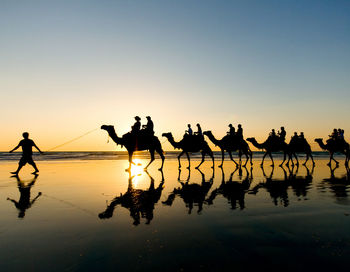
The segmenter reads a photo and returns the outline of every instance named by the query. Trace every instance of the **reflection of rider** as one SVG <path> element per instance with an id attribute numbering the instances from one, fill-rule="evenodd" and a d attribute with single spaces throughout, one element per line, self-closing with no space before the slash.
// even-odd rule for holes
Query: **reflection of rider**
<path id="1" fill-rule="evenodd" d="M 141 121 L 140 123 L 141 118 L 138 116 L 136 116 L 134 117 L 136 121 L 132 127 L 132 128 L 131 132 L 135 134 L 136 134 L 140 131 L 141 125 Z"/>

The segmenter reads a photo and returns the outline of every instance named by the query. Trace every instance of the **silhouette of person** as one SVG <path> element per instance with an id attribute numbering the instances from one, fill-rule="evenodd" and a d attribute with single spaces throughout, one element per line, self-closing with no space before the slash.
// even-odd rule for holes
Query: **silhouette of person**
<path id="1" fill-rule="evenodd" d="M 342 128 L 339 134 L 339 138 L 343 141 L 344 141 L 344 131 Z"/>
<path id="2" fill-rule="evenodd" d="M 35 174 L 39 172 L 39 171 L 32 157 L 32 147 L 35 147 L 42 155 L 43 153 L 36 145 L 33 140 L 29 139 L 29 133 L 25 131 L 22 135 L 24 139 L 20 141 L 18 145 L 13 149 L 9 152 L 11 153 L 16 150 L 20 147 L 22 147 L 22 156 L 19 162 L 18 169 L 14 172 L 10 172 L 13 174 L 18 175 L 19 172 L 23 166 L 27 163 L 31 165 L 36 170 L 32 173 Z"/>
<path id="3" fill-rule="evenodd" d="M 289 142 L 294 144 L 298 142 L 299 138 L 298 134 L 296 133 L 298 132 L 294 132 L 294 134 L 291 138 L 291 142 Z"/>
<path id="4" fill-rule="evenodd" d="M 200 125 L 198 122 L 196 126 L 197 126 L 197 132 L 194 133 L 198 135 L 200 136 L 204 135 L 202 134 L 202 130 Z"/>
<path id="5" fill-rule="evenodd" d="M 134 134 L 136 134 L 140 131 L 141 127 L 141 121 L 140 123 L 141 118 L 138 116 L 136 116 L 134 117 L 136 121 L 132 127 L 132 131 L 130 131 Z"/>
<path id="6" fill-rule="evenodd" d="M 189 135 L 193 135 L 193 131 L 190 124 L 188 124 L 188 128 L 185 132 Z"/>
<path id="7" fill-rule="evenodd" d="M 153 121 L 152 121 L 150 116 L 147 116 L 146 119 L 147 119 L 147 123 L 145 126 L 144 124 L 144 128 L 147 133 L 148 134 L 150 135 L 154 135 L 154 126 Z"/>
<path id="8" fill-rule="evenodd" d="M 18 175 L 15 176 L 17 180 L 17 183 L 20 194 L 20 197 L 18 201 L 8 198 L 6 199 L 14 203 L 15 207 L 19 210 L 18 218 L 24 218 L 26 210 L 30 208 L 42 193 L 40 191 L 38 194 L 34 199 L 30 200 L 30 192 L 31 188 L 34 184 L 38 176 L 37 174 L 36 174 L 29 184 L 25 185 L 23 181 L 22 182 Z"/>
<path id="9" fill-rule="evenodd" d="M 233 136 L 235 135 L 235 128 L 231 125 L 233 124 L 229 124 L 228 127 L 229 127 L 229 131 L 227 133 L 228 135 Z"/>
<path id="10" fill-rule="evenodd" d="M 278 134 L 280 138 L 281 141 L 285 141 L 286 133 L 285 129 L 283 128 L 285 127 L 281 127 L 281 130 Z"/>
<path id="11" fill-rule="evenodd" d="M 243 129 L 241 124 L 238 124 L 238 127 L 236 135 L 237 135 L 238 139 L 244 140 L 243 139 Z"/>

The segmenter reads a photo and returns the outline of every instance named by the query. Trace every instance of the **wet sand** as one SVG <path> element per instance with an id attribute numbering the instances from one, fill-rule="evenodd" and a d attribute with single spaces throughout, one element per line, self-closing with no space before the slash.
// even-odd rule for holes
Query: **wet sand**
<path id="1" fill-rule="evenodd" d="M 38 162 L 40 174 L 35 181 L 29 166 L 25 166 L 18 180 L 8 173 L 16 169 L 17 162 L 2 162 L 0 170 L 0 241 L 1 271 L 27 270 L 32 271 L 92 271 L 101 270 L 112 271 L 121 270 L 136 271 L 153 270 L 157 271 L 208 270 L 278 270 L 282 271 L 344 269 L 348 264 L 347 260 L 350 253 L 350 216 L 349 179 L 342 159 L 340 166 L 332 172 L 325 159 L 318 159 L 313 172 L 311 165 L 297 169 L 265 166 L 263 172 L 259 165 L 261 159 L 255 159 L 253 167 L 237 169 L 230 162 L 226 162 L 222 171 L 216 166 L 213 173 L 210 162 L 205 162 L 199 171 L 193 168 L 199 161 L 193 161 L 190 173 L 186 168 L 185 160 L 179 177 L 177 159 L 165 160 L 163 184 L 161 172 L 156 169 L 161 163 L 157 159 L 146 174 L 140 166 L 133 167 L 131 175 L 123 170 L 128 166 L 126 160 L 88 160 Z M 6 198 L 21 202 L 16 205 Z M 141 164 L 146 165 L 147 160 L 141 159 Z M 149 189 L 153 179 L 154 188 Z M 132 186 L 127 194 L 128 184 Z M 34 204 L 28 204 L 35 198 Z M 116 198 L 122 194 L 124 198 Z"/>

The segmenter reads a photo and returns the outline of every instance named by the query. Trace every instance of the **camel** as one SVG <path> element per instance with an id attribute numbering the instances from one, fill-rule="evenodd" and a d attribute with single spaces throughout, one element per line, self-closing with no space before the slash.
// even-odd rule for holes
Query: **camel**
<path id="1" fill-rule="evenodd" d="M 164 178 L 162 170 L 162 179 L 158 187 L 156 189 L 154 185 L 154 180 L 152 176 L 146 171 L 145 171 L 151 180 L 149 190 L 134 189 L 132 180 L 136 176 L 131 176 L 131 172 L 129 171 L 128 187 L 127 192 L 118 196 L 113 199 L 111 203 L 107 206 L 106 210 L 100 213 L 99 216 L 100 219 L 107 219 L 112 217 L 115 207 L 119 204 L 130 211 L 130 215 L 134 221 L 133 223 L 135 226 L 140 224 L 140 214 L 142 218 L 146 218 L 146 224 L 149 224 L 153 218 L 153 212 L 155 204 L 159 201 L 162 191 L 164 187 Z"/>
<path id="2" fill-rule="evenodd" d="M 188 209 L 188 214 L 191 214 L 194 204 L 198 204 L 198 209 L 197 213 L 200 214 L 203 208 L 203 205 L 205 201 L 205 198 L 209 191 L 213 183 L 214 175 L 214 168 L 212 176 L 209 181 L 205 181 L 205 175 L 198 169 L 197 169 L 202 176 L 202 180 L 201 184 L 193 183 L 189 183 L 190 177 L 190 169 L 189 174 L 186 182 L 178 181 L 181 183 L 181 187 L 174 189 L 169 195 L 166 201 L 161 202 L 165 205 L 171 206 L 177 195 L 182 198 L 185 204 Z M 179 168 L 179 178 L 181 171 Z"/>
<path id="3" fill-rule="evenodd" d="M 296 141 L 291 140 L 289 144 L 288 145 L 289 157 L 287 162 L 287 166 L 289 165 L 289 161 L 291 160 L 291 164 L 294 165 L 292 156 L 293 157 L 294 156 L 297 162 L 296 161 L 296 165 L 299 165 L 298 157 L 297 157 L 296 153 L 305 153 L 306 155 L 306 159 L 303 165 L 306 165 L 310 157 L 312 161 L 312 164 L 315 165 L 315 163 L 312 154 L 311 148 L 309 144 L 305 138 L 302 139 L 299 139 Z"/>
<path id="4" fill-rule="evenodd" d="M 350 149 L 349 144 L 345 141 L 344 140 L 343 144 L 338 144 L 337 141 L 333 140 L 332 139 L 328 140 L 326 144 L 323 143 L 323 139 L 322 138 L 318 138 L 314 140 L 316 141 L 323 150 L 327 150 L 330 154 L 330 160 L 328 164 L 326 165 L 330 166 L 333 159 L 337 166 L 339 163 L 338 161 L 334 159 L 334 154 L 335 152 L 339 152 L 345 155 L 346 156 L 345 161 L 345 165 L 348 166 L 350 155 Z"/>
<path id="5" fill-rule="evenodd" d="M 150 161 L 144 169 L 147 169 L 149 165 L 153 162 L 155 158 L 154 156 L 155 150 L 159 154 L 162 160 L 161 166 L 158 170 L 163 170 L 164 160 L 165 158 L 163 152 L 161 144 L 157 136 L 149 135 L 140 135 L 135 137 L 129 133 L 125 134 L 120 138 L 117 135 L 115 131 L 114 126 L 110 125 L 102 125 L 101 128 L 102 130 L 106 130 L 113 141 L 118 145 L 125 146 L 128 152 L 129 156 L 129 168 L 125 170 L 131 170 L 131 164 L 134 164 L 132 160 L 133 154 L 136 151 L 149 150 L 151 157 Z"/>
<path id="6" fill-rule="evenodd" d="M 207 201 L 208 204 L 211 205 L 216 197 L 216 196 L 220 194 L 226 198 L 231 205 L 231 209 L 236 209 L 238 204 L 241 211 L 245 208 L 245 195 L 249 188 L 252 180 L 246 167 L 244 167 L 246 175 L 242 180 L 242 166 L 237 166 L 235 170 L 232 172 L 228 181 L 225 181 L 225 178 L 223 168 L 221 168 L 222 174 L 222 181 L 219 187 L 213 190 Z M 239 180 L 232 181 L 234 173 L 239 169 Z M 251 169 L 251 175 L 252 173 L 252 167 Z"/>
<path id="7" fill-rule="evenodd" d="M 283 142 L 278 139 L 274 140 L 268 138 L 265 142 L 261 143 L 258 143 L 254 137 L 252 138 L 247 138 L 246 140 L 252 143 L 256 148 L 262 149 L 266 150 L 262 160 L 261 165 L 262 167 L 266 156 L 269 155 L 269 158 L 270 156 L 272 162 L 272 166 L 274 166 L 274 161 L 271 153 L 273 152 L 277 152 L 282 151 L 284 155 L 284 159 L 280 165 L 281 167 L 286 160 L 286 157 L 288 153 L 288 147 L 287 143 Z"/>
<path id="8" fill-rule="evenodd" d="M 216 139 L 212 133 L 211 131 L 206 131 L 202 133 L 207 136 L 213 143 L 214 144 L 220 148 L 222 153 L 222 161 L 219 167 L 223 167 L 224 157 L 225 151 L 227 151 L 229 155 L 231 160 L 237 165 L 239 164 L 234 160 L 232 156 L 232 152 L 237 151 L 239 151 L 240 162 L 242 153 L 246 156 L 246 161 L 244 165 L 245 167 L 250 157 L 250 162 L 252 166 L 252 153 L 247 142 L 243 140 L 237 139 L 237 137 L 228 135 L 224 136 L 221 140 Z"/>
<path id="9" fill-rule="evenodd" d="M 213 153 L 208 144 L 201 136 L 192 136 L 186 135 L 180 142 L 176 142 L 173 137 L 172 133 L 163 133 L 162 136 L 167 138 L 171 145 L 176 149 L 181 149 L 182 151 L 178 156 L 179 168 L 181 168 L 181 166 L 180 159 L 183 154 L 186 154 L 189 164 L 187 168 L 189 169 L 190 167 L 190 159 L 189 152 L 201 152 L 202 156 L 202 159 L 200 163 L 196 168 L 197 169 L 199 168 L 204 161 L 205 157 L 206 153 L 207 154 L 211 157 L 213 164 L 212 168 L 214 168 L 214 158 Z"/>

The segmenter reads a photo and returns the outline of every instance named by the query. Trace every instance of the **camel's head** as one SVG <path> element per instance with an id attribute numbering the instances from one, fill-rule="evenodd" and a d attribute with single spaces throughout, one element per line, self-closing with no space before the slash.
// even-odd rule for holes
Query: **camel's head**
<path id="1" fill-rule="evenodd" d="M 254 137 L 250 137 L 250 138 L 245 139 L 250 142 L 252 142 L 256 141 Z"/>
<path id="2" fill-rule="evenodd" d="M 113 129 L 113 126 L 111 125 L 102 125 L 101 128 L 103 130 L 109 131 L 109 130 Z"/>
<path id="3" fill-rule="evenodd" d="M 204 131 L 203 134 L 208 136 L 209 135 L 213 134 L 212 133 L 210 130 L 208 131 Z"/>
<path id="4" fill-rule="evenodd" d="M 314 141 L 318 143 L 322 142 L 324 140 L 321 138 L 316 138 Z"/>
<path id="5" fill-rule="evenodd" d="M 172 133 L 170 132 L 166 133 L 163 133 L 162 136 L 167 138 L 172 137 Z"/>
<path id="6" fill-rule="evenodd" d="M 107 219 L 112 217 L 113 215 L 113 211 L 107 210 L 103 212 L 98 215 L 100 219 Z"/>

